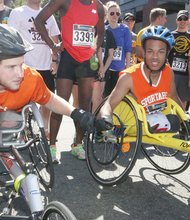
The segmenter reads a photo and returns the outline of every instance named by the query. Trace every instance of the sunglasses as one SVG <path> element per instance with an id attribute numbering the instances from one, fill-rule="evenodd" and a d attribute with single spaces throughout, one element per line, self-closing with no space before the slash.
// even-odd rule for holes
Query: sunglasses
<path id="1" fill-rule="evenodd" d="M 110 12 L 110 16 L 112 16 L 116 14 L 119 18 L 120 14 L 119 12 Z"/>
<path id="2" fill-rule="evenodd" d="M 184 20 L 182 21 L 187 21 L 189 19 L 186 17 L 180 17 L 176 20 L 180 21 Z"/>

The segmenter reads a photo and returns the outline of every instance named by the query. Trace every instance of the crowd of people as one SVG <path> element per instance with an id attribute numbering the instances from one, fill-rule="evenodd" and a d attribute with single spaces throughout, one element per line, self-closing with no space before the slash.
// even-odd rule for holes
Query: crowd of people
<path id="1" fill-rule="evenodd" d="M 134 27 L 136 20 L 135 14 L 128 12 L 122 15 L 120 7 L 115 1 L 108 1 L 104 6 L 101 1 L 85 0 L 73 1 L 51 0 L 41 9 L 41 0 L 27 0 L 25 5 L 12 9 L 5 6 L 4 0 L 0 0 L 0 22 L 8 27 L 0 26 L 1 30 L 0 34 L 4 37 L 3 32 L 11 33 L 10 26 L 16 29 L 14 42 L 21 40 L 17 55 L 16 52 L 8 54 L 5 44 L 0 44 L 4 49 L 0 57 L 0 84 L 1 96 L 4 96 L 4 91 L 10 91 L 10 101 L 14 95 L 20 95 L 23 88 L 29 88 L 21 100 L 20 105 L 11 106 L 10 102 L 4 101 L 0 104 L 1 109 L 16 109 L 28 101 L 32 100 L 40 104 L 45 126 L 47 138 L 49 139 L 53 163 L 59 163 L 57 155 L 58 151 L 56 144 L 58 134 L 63 114 L 70 116 L 75 120 L 76 136 L 71 146 L 71 154 L 84 161 L 85 153 L 83 143 L 84 133 L 93 123 L 93 112 L 105 97 L 110 96 L 101 111 L 102 122 L 101 120 L 98 128 L 107 129 L 112 127 L 111 116 L 114 108 L 127 93 L 133 95 L 144 107 L 148 115 L 147 120 L 152 121 L 155 112 L 150 110 L 155 108 L 157 112 L 164 107 L 167 97 L 172 97 L 184 110 L 188 108 L 188 104 L 190 100 L 190 32 L 188 32 L 189 14 L 187 10 L 181 10 L 177 13 L 176 22 L 176 30 L 171 31 L 167 29 L 167 11 L 163 8 L 154 8 L 150 11 L 149 18 L 150 25 L 143 27 L 138 33 L 134 33 Z M 160 99 L 144 104 L 144 100 L 157 93 L 166 94 Z M 55 19 L 54 14 L 59 11 L 60 15 L 60 29 Z M 7 70 L 10 65 L 18 80 Z M 74 107 L 68 103 L 73 93 Z M 8 74 L 11 78 L 1 80 L 4 74 Z M 170 123 L 166 117 L 164 123 L 168 128 Z M 34 81 L 26 81 L 32 76 Z M 18 36 L 23 35 L 23 42 Z M 25 40 L 30 43 L 25 45 Z"/>

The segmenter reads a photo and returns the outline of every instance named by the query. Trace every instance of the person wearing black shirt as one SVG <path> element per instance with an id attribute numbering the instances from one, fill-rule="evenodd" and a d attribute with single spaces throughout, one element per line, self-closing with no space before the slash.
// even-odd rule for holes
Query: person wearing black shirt
<path id="1" fill-rule="evenodd" d="M 169 55 L 168 60 L 174 72 L 175 78 L 175 82 L 177 91 L 180 98 L 183 103 L 183 107 L 186 108 L 187 104 L 190 100 L 190 32 L 188 32 L 189 16 L 189 14 L 187 10 L 180 10 L 177 15 L 176 21 L 177 27 L 177 29 L 171 33 L 174 35 L 175 40 L 175 44 L 171 51 Z"/>

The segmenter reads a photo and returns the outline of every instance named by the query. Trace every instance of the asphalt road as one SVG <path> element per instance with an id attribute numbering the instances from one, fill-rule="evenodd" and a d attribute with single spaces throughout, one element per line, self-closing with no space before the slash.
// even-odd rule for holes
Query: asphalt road
<path id="1" fill-rule="evenodd" d="M 118 186 L 112 187 L 103 187 L 94 181 L 89 172 L 85 161 L 81 161 L 73 157 L 70 152 L 70 145 L 72 142 L 74 135 L 74 126 L 72 120 L 64 116 L 58 138 L 58 147 L 60 151 L 61 159 L 61 164 L 55 166 L 55 184 L 51 192 L 44 191 L 42 192 L 48 201 L 58 200 L 66 205 L 74 214 L 78 220 L 190 220 L 190 209 L 189 205 L 190 193 L 190 177 L 189 179 L 190 167 L 180 175 L 170 176 L 163 174 L 154 169 L 148 161 L 140 153 L 137 161 L 127 180 Z M 25 206 L 19 200 L 16 204 L 16 208 L 25 210 Z M 0 195 L 0 207 L 2 203 L 2 198 Z"/>
<path id="2" fill-rule="evenodd" d="M 170 176 L 163 174 L 154 169 L 151 165 L 141 153 L 139 153 L 139 157 L 127 180 L 119 186 L 113 187 L 103 187 L 94 181 L 89 172 L 86 165 L 86 162 L 78 160 L 71 155 L 69 146 L 72 142 L 74 135 L 74 127 L 72 121 L 68 117 L 64 117 L 58 137 L 58 146 L 61 153 L 61 165 L 55 165 L 55 184 L 48 196 L 50 200 L 58 200 L 67 205 L 77 218 L 79 220 L 161 220 L 190 220 L 190 208 L 189 204 L 190 192 L 190 177 L 189 179 L 190 168 L 181 174 Z"/>

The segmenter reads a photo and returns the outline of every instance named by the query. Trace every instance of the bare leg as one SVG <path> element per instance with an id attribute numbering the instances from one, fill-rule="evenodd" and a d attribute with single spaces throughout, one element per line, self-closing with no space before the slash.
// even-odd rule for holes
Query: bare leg
<path id="1" fill-rule="evenodd" d="M 57 95 L 58 95 L 68 101 L 70 101 L 69 100 L 71 93 L 73 84 L 72 80 L 66 79 L 57 79 L 56 85 L 57 91 Z M 57 136 L 60 126 L 62 119 L 62 115 L 57 114 L 52 112 L 50 119 L 50 145 L 55 145 Z"/>
<path id="2" fill-rule="evenodd" d="M 80 108 L 86 111 L 90 111 L 90 109 L 92 98 L 92 92 L 93 88 L 94 78 L 80 78 L 78 82 L 78 92 L 79 108 Z M 82 143 L 83 138 L 84 134 L 79 125 L 77 123 L 76 132 L 76 143 L 78 144 Z"/>
<path id="3" fill-rule="evenodd" d="M 73 102 L 73 106 L 77 108 L 79 107 L 78 98 L 78 85 L 75 85 L 74 83 L 72 90 Z"/>
<path id="4" fill-rule="evenodd" d="M 95 81 L 93 87 L 92 102 L 92 111 L 94 114 L 94 112 L 102 101 L 103 99 L 103 94 L 105 82 L 96 81 L 96 83 Z"/>

